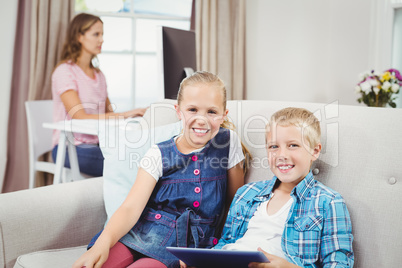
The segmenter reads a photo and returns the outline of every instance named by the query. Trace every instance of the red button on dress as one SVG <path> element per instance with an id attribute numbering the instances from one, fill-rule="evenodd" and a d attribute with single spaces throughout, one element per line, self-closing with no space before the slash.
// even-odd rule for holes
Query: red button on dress
<path id="1" fill-rule="evenodd" d="M 155 217 L 155 219 L 159 220 L 161 218 L 161 214 L 156 214 Z"/>
<path id="2" fill-rule="evenodd" d="M 195 193 L 200 193 L 201 190 L 200 187 L 195 187 L 194 190 Z"/>
<path id="3" fill-rule="evenodd" d="M 192 156 L 192 161 L 197 161 L 198 159 L 199 158 L 195 155 Z"/>
<path id="4" fill-rule="evenodd" d="M 198 206 L 199 208 L 199 204 L 200 205 L 198 201 L 195 201 L 193 204 L 193 206 L 197 208 Z"/>
<path id="5" fill-rule="evenodd" d="M 200 174 L 200 170 L 199 169 L 195 169 L 194 171 L 194 175 L 199 175 Z"/>
<path id="6" fill-rule="evenodd" d="M 215 246 L 218 242 L 218 239 L 216 238 L 213 239 L 213 243 Z"/>

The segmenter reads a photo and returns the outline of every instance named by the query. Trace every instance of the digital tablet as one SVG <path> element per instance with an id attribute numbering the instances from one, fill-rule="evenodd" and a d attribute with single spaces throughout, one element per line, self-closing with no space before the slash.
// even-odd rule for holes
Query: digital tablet
<path id="1" fill-rule="evenodd" d="M 167 250 L 185 263 L 189 266 L 193 266 L 199 268 L 223 268 L 227 267 L 234 268 L 247 268 L 250 262 L 270 262 L 267 258 L 262 252 L 256 251 L 248 251 L 230 250 L 214 249 L 192 248 L 168 247 L 167 246 Z"/>

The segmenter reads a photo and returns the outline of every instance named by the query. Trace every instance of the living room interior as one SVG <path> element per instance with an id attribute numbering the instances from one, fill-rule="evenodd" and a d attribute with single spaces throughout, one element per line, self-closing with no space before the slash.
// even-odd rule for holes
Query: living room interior
<path id="1" fill-rule="evenodd" d="M 352 170 L 353 163 L 346 164 L 336 171 L 332 171 L 333 154 L 325 155 L 320 167 L 320 176 L 329 172 L 331 177 L 349 175 L 357 176 L 373 172 L 372 178 L 367 179 L 374 185 L 365 185 L 361 192 L 364 178 L 358 178 L 359 182 L 351 182 L 345 177 L 335 184 L 353 203 L 353 215 L 358 219 L 356 225 L 364 229 L 363 218 L 370 217 L 373 211 L 384 209 L 387 214 L 383 217 L 389 228 L 398 228 L 395 221 L 402 220 L 397 211 L 400 207 L 402 171 L 397 164 L 400 158 L 397 152 L 402 150 L 398 132 L 402 130 L 400 122 L 396 122 L 401 115 L 402 99 L 400 91 L 394 93 L 396 109 L 387 104 L 383 107 L 370 107 L 359 99 L 362 95 L 362 74 L 374 72 L 381 74 L 389 69 L 402 70 L 402 0 L 309 0 L 305 1 L 293 0 L 221 0 L 217 1 L 196 0 L 184 2 L 191 8 L 186 18 L 180 17 L 188 31 L 193 23 L 197 47 L 197 69 L 218 73 L 228 86 L 228 101 L 241 101 L 238 106 L 233 102 L 230 107 L 236 112 L 241 107 L 250 109 L 246 114 L 255 115 L 266 103 L 279 108 L 286 104 L 307 107 L 321 111 L 324 118 L 336 107 L 335 117 L 340 117 L 338 135 L 350 135 L 351 140 L 331 136 L 335 129 L 328 129 L 326 136 L 328 144 L 338 138 L 339 152 L 336 158 L 344 157 L 350 161 L 362 155 L 344 148 L 342 144 L 358 143 L 360 138 L 367 154 L 371 154 L 368 148 L 372 145 L 373 158 L 364 159 L 368 164 L 354 163 L 362 170 Z M 4 90 L 0 90 L 0 142 L 4 145 L 0 151 L 0 185 L 5 201 L 10 202 L 18 197 L 26 201 L 28 197 L 40 198 L 29 188 L 29 166 L 27 124 L 25 117 L 25 100 L 49 100 L 49 91 L 32 90 L 34 81 L 42 88 L 49 88 L 50 81 L 45 82 L 54 67 L 47 66 L 40 83 L 32 80 L 34 69 L 39 77 L 41 72 L 30 65 L 18 65 L 23 75 L 18 76 L 15 62 L 34 53 L 33 46 L 25 43 L 19 47 L 15 40 L 28 40 L 18 34 L 23 24 L 30 29 L 32 21 L 19 21 L 19 16 L 33 12 L 40 0 L 31 2 L 20 0 L 4 4 L 1 10 L 0 25 L 3 36 L 0 52 L 2 60 L 0 76 Z M 358 235 L 356 267 L 391 267 L 402 260 L 395 251 L 402 249 L 402 235 L 400 231 L 390 234 L 383 230 L 379 239 L 379 233 L 366 230 Z M 136 89 L 128 88 L 128 95 L 116 93 L 116 107 L 121 109 L 149 105 L 160 100 L 159 90 L 151 96 L 141 95 L 144 87 L 144 78 L 141 85 L 132 80 L 122 80 Z M 96 224 L 99 228 L 107 218 L 102 202 L 103 182 L 98 179 L 92 185 L 85 181 L 78 182 L 77 189 L 67 186 L 66 191 L 84 193 L 86 187 L 93 187 L 98 195 L 87 211 L 93 211 L 101 220 L 100 224 L 95 218 L 90 218 L 87 224 Z M 85 232 L 95 232 L 90 227 L 80 231 L 80 239 L 62 244 L 60 248 L 82 246 L 88 236 Z M 13 248 L 13 255 L 5 258 L 4 267 L 14 267 L 17 257 L 30 251 L 19 251 Z M 53 240 L 34 245 L 29 250 L 39 251 L 57 248 Z M 383 191 L 377 201 L 370 200 L 373 210 L 361 199 L 377 193 L 375 187 Z M 137 54 L 133 52 L 130 56 L 134 63 L 137 55 L 157 57 L 156 52 L 144 51 Z M 70 0 L 70 18 L 80 11 L 75 8 L 78 1 Z M 49 195 L 63 193 L 62 184 L 58 188 L 36 187 L 51 189 L 55 192 L 43 189 Z M 121 52 L 110 52 L 109 56 L 99 57 L 100 69 L 111 55 L 117 55 Z M 142 76 L 133 69 L 121 75 L 137 77 L 140 82 Z M 373 264 L 375 250 L 381 250 L 380 265 Z M 377 216 L 370 227 L 381 229 L 381 218 Z M 378 245 L 371 245 L 365 249 L 368 238 L 379 240 Z M 167 111 L 166 122 L 172 123 L 176 122 L 173 115 Z M 385 166 L 384 177 L 377 180 L 381 168 Z M 241 129 L 247 122 L 245 117 L 238 121 Z M 390 135 L 383 148 L 379 147 L 386 135 Z M 107 17 L 107 12 L 102 10 L 93 12 Z M 69 219 L 73 219 L 86 214 L 81 211 Z M 261 101 L 255 107 L 246 101 Z M 191 12 L 193 2 L 195 10 L 193 22 Z M 154 74 L 157 78 L 156 64 L 152 64 Z M 104 69 L 119 69 L 111 64 Z M 6 236 L 1 247 L 5 248 L 7 244 Z M 68 215 L 77 213 L 70 207 Z M 41 186 L 53 183 L 43 180 Z M 390 208 L 390 201 L 396 202 L 395 207 Z M 33 10 L 21 10 L 22 5 Z M 66 228 L 61 222 L 57 229 Z M 377 168 L 376 160 L 384 166 Z M 263 174 L 259 169 L 252 174 Z M 7 207 L 3 216 L 11 211 Z M 160 85 L 153 81 L 158 90 Z M 37 212 L 44 217 L 48 214 Z M 377 130 L 375 123 L 382 128 Z M 137 0 L 127 1 L 134 4 Z M 265 108 L 271 114 L 271 108 Z M 342 123 L 349 127 L 347 131 Z M 360 92 L 356 92 L 358 84 Z M 52 238 L 57 239 L 57 233 Z"/>
<path id="2" fill-rule="evenodd" d="M 279 100 L 326 103 L 336 102 L 347 105 L 361 105 L 356 100 L 355 86 L 359 81 L 359 74 L 369 70 L 381 72 L 391 68 L 402 69 L 402 57 L 397 45 L 399 41 L 398 32 L 397 16 L 393 16 L 401 5 L 398 0 L 374 1 L 359 0 L 327 1 L 271 1 L 255 0 L 244 2 L 244 10 L 233 10 L 244 16 L 244 47 L 239 49 L 243 53 L 238 61 L 242 65 L 244 76 L 234 96 L 229 95 L 229 99 L 262 100 Z M 11 84 L 16 21 L 18 4 L 14 1 L 13 4 L 3 8 L 2 24 L 4 39 L 1 51 L 3 60 L 1 76 L 6 90 L 2 91 L 2 111 L 1 122 L 3 131 L 0 136 L 3 143 L 7 144 L 9 116 L 11 93 Z M 215 53 L 219 62 L 233 58 L 225 46 L 229 43 L 230 35 L 219 33 L 216 41 L 221 44 L 215 51 L 211 50 L 205 53 Z M 210 71 L 215 71 L 221 75 L 230 88 L 233 77 L 225 77 L 228 72 L 223 65 L 204 61 L 206 66 L 210 64 Z M 6 174 L 7 150 L 3 148 L 0 158 L 0 174 L 3 178 Z M 210 25 L 224 33 L 231 29 L 230 25 Z M 22 189 L 29 184 L 26 180 L 22 185 L 9 186 L 9 191 Z M 21 164 L 10 167 L 20 175 Z M 396 100 L 398 107 L 402 106 L 402 98 Z M 23 163 L 29 163 L 26 155 Z M 225 9 L 226 4 L 222 3 L 221 9 Z M 24 109 L 23 104 L 18 107 Z M 23 114 L 24 110 L 18 112 Z"/>

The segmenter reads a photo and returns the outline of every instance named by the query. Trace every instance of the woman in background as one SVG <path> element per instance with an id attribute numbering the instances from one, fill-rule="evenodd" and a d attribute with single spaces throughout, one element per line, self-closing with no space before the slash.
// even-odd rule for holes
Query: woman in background
<path id="1" fill-rule="evenodd" d="M 101 70 L 93 65 L 92 61 L 101 51 L 103 41 L 103 21 L 98 17 L 90 14 L 82 13 L 75 16 L 68 28 L 66 40 L 62 52 L 61 60 L 56 67 L 52 75 L 52 91 L 54 107 L 54 111 L 53 118 L 55 122 L 74 119 L 106 119 L 110 118 L 143 116 L 145 112 L 146 108 L 135 109 L 121 113 L 114 113 L 107 92 L 107 87 L 104 75 Z M 98 136 L 74 133 L 74 141 L 76 146 L 80 172 L 93 176 L 102 176 L 103 170 L 103 156 L 99 147 Z M 55 130 L 53 134 L 53 143 L 54 147 L 52 153 L 54 161 L 56 160 L 60 131 Z M 66 155 L 65 167 L 70 167 L 68 155 Z"/>

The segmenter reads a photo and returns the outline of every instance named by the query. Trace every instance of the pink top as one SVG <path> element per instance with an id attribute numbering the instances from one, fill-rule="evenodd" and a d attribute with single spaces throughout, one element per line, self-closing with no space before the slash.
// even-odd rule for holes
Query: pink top
<path id="1" fill-rule="evenodd" d="M 80 100 L 87 114 L 97 114 L 106 112 L 107 87 L 105 77 L 101 71 L 95 73 L 95 78 L 89 78 L 79 66 L 71 62 L 59 64 L 52 75 L 53 114 L 53 121 L 56 122 L 64 120 L 71 120 L 61 100 L 60 95 L 69 90 L 75 90 L 78 94 Z M 93 144 L 97 144 L 99 141 L 97 136 L 84 134 L 74 133 L 75 145 L 84 143 Z M 60 131 L 54 129 L 52 141 L 54 146 L 58 143 Z"/>

